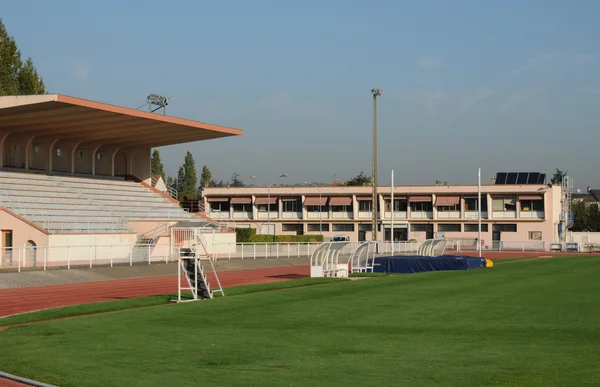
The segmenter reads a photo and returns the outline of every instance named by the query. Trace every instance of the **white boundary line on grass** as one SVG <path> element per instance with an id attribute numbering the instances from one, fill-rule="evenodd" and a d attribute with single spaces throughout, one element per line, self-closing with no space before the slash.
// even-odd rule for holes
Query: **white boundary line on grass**
<path id="1" fill-rule="evenodd" d="M 41 387 L 57 387 L 59 386 L 52 385 L 21 377 L 14 375 L 1 371 L 0 372 L 0 378 L 2 378 L 10 380 L 28 385 L 32 386 Z"/>

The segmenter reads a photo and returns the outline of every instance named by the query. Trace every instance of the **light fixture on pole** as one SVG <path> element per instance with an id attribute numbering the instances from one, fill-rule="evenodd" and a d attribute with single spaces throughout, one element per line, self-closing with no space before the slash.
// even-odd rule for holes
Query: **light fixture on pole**
<path id="1" fill-rule="evenodd" d="M 322 187 L 317 186 L 316 184 L 305 181 L 303 181 L 302 184 L 312 185 L 316 187 L 318 189 L 319 193 L 319 220 L 320 234 L 322 237 L 322 208 L 323 204 L 322 199 Z"/>
<path id="2" fill-rule="evenodd" d="M 270 199 L 270 190 L 271 184 L 267 181 L 266 180 L 264 181 L 267 187 L 268 192 L 267 203 L 267 207 L 268 227 L 268 232 L 269 234 L 273 235 L 277 234 L 274 232 L 271 234 L 270 221 L 271 206 Z M 288 174 L 283 174 L 276 178 L 276 179 L 288 177 Z M 252 180 L 257 179 L 257 176 L 252 175 L 248 178 Z"/>
<path id="3" fill-rule="evenodd" d="M 377 171 L 377 103 L 377 97 L 382 94 L 382 89 L 373 88 L 371 92 L 373 96 L 373 141 L 372 148 L 373 146 L 372 155 L 372 240 L 377 242 Z"/>

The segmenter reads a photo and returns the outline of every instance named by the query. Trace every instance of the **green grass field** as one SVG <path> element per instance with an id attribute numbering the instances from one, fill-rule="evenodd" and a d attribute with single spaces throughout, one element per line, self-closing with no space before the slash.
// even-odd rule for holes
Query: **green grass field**
<path id="1" fill-rule="evenodd" d="M 364 386 L 578 386 L 600 386 L 600 257 L 546 259 L 506 263 L 490 269 L 377 277 L 278 291 L 258 292 L 192 303 L 162 305 L 15 327 L 0 332 L 0 370 L 62 386 Z"/>

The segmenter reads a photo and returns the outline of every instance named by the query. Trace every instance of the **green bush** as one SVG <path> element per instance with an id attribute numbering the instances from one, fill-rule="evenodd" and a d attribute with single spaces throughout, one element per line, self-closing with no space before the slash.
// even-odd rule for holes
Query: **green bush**
<path id="1" fill-rule="evenodd" d="M 239 243 L 298 243 L 319 242 L 323 242 L 323 235 L 301 235 L 297 236 L 289 235 L 280 235 L 276 236 L 270 235 L 256 235 L 256 229 L 250 228 L 244 228 L 242 229 L 235 229 L 236 233 L 236 241 Z"/>

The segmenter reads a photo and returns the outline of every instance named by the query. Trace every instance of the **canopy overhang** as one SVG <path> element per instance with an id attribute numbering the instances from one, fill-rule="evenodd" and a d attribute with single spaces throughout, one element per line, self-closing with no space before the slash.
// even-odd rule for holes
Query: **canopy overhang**
<path id="1" fill-rule="evenodd" d="M 184 119 L 155 113 L 112 105 L 56 94 L 47 95 L 7 96 L 0 97 L 0 134 L 23 134 L 29 136 L 40 136 L 62 140 L 91 141 L 118 147 L 140 146 L 155 147 L 234 136 L 243 134 L 242 130 Z"/>

